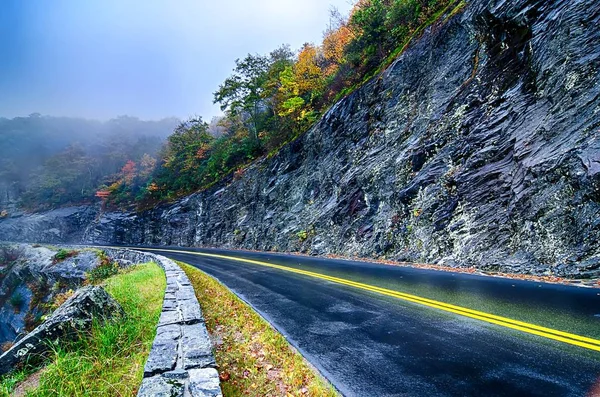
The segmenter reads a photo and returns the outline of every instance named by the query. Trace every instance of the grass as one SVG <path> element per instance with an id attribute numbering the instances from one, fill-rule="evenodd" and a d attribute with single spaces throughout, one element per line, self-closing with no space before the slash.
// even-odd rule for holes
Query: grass
<path id="1" fill-rule="evenodd" d="M 94 324 L 89 335 L 77 341 L 54 347 L 48 363 L 39 377 L 39 383 L 35 389 L 27 392 L 27 396 L 135 396 L 142 379 L 144 362 L 147 358 L 154 338 L 156 325 L 161 311 L 166 283 L 163 271 L 154 263 L 135 266 L 105 280 L 103 286 L 121 305 L 126 313 L 126 318 L 118 320 Z M 16 384 L 24 378 L 23 371 L 3 378 L 0 384 L 0 395 L 7 396 L 11 394 Z M 29 374 L 36 369 L 31 368 Z"/>
<path id="2" fill-rule="evenodd" d="M 197 297 L 203 310 L 208 330 L 216 344 L 215 355 L 221 377 L 224 396 L 338 396 L 334 388 L 320 376 L 300 354 L 291 347 L 284 337 L 251 308 L 216 280 L 198 269 L 179 262 L 195 289 Z"/>
<path id="3" fill-rule="evenodd" d="M 21 371 L 14 372 L 2 377 L 0 384 L 0 396 L 10 396 L 16 385 L 25 380 L 27 377 L 30 371 L 26 370 L 19 370 Z"/>

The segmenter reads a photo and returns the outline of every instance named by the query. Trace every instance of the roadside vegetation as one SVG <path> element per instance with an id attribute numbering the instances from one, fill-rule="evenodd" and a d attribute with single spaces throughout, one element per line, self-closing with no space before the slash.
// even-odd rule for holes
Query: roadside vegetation
<path id="1" fill-rule="evenodd" d="M 55 347 L 43 368 L 28 368 L 2 378 L 0 384 L 0 396 L 19 395 L 36 396 L 82 396 L 86 395 L 127 396 L 135 395 L 142 379 L 144 365 L 149 353 L 155 334 L 155 328 L 160 315 L 166 284 L 162 269 L 154 263 L 147 263 L 123 270 L 99 283 L 122 305 L 126 314 L 125 318 L 94 324 L 89 334 L 77 341 Z"/>
<path id="2" fill-rule="evenodd" d="M 339 396 L 334 388 L 311 367 L 298 352 L 293 349 L 282 335 L 274 329 L 256 312 L 216 280 L 198 269 L 179 262 L 195 289 L 197 297 L 203 310 L 207 327 L 215 346 L 215 356 L 219 369 L 222 389 L 224 396 L 239 396 L 243 395 L 260 396 Z"/>

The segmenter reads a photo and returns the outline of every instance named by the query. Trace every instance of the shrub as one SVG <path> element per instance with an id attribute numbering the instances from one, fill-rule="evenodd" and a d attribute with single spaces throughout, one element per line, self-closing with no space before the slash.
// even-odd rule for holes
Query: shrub
<path id="1" fill-rule="evenodd" d="M 13 306 L 14 310 L 18 313 L 25 300 L 22 294 L 18 292 L 15 292 L 11 297 L 8 302 Z"/>
<path id="2" fill-rule="evenodd" d="M 99 256 L 100 260 L 100 264 L 96 267 L 90 271 L 86 273 L 86 278 L 88 282 L 93 284 L 97 284 L 106 279 L 112 276 L 117 274 L 119 270 L 119 266 L 117 262 L 112 262 L 104 253 L 100 253 Z"/>
<path id="3" fill-rule="evenodd" d="M 300 241 L 305 241 L 308 237 L 308 232 L 306 230 L 302 230 L 296 233 L 296 234 Z"/>
<path id="4" fill-rule="evenodd" d="M 53 264 L 55 264 L 63 261 L 71 257 L 76 256 L 79 252 L 75 250 L 72 250 L 60 249 L 55 255 L 53 259 Z"/>

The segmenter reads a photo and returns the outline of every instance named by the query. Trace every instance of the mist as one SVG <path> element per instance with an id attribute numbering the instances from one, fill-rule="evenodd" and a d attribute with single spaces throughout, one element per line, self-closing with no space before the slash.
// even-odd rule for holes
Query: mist
<path id="1" fill-rule="evenodd" d="M 144 161 L 155 161 L 166 139 L 180 122 L 177 118 L 169 118 L 157 121 L 143 121 L 135 117 L 123 116 L 103 122 L 78 118 L 55 117 L 33 114 L 26 117 L 0 118 L 0 210 L 13 212 L 19 207 L 37 209 L 42 209 L 90 200 L 98 186 L 111 183 L 128 162 L 140 164 Z"/>

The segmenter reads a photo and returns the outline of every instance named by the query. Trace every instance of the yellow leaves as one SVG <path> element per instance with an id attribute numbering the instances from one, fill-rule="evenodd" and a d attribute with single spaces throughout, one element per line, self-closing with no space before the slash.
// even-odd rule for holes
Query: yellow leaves
<path id="1" fill-rule="evenodd" d="M 122 181 L 118 180 L 120 181 L 115 182 L 109 186 L 107 190 L 112 193 L 113 192 L 119 189 L 122 184 Z"/>
<path id="2" fill-rule="evenodd" d="M 156 158 L 153 157 L 146 153 L 141 157 L 140 164 L 142 169 L 140 173 L 143 177 L 148 177 L 153 171 L 156 167 L 157 162 Z"/>
<path id="3" fill-rule="evenodd" d="M 154 182 L 152 182 L 149 186 L 148 184 L 147 191 L 150 192 L 155 192 L 160 190 L 159 186 Z"/>
<path id="4" fill-rule="evenodd" d="M 298 59 L 294 67 L 295 80 L 297 82 L 300 95 L 310 92 L 322 90 L 324 83 L 324 77 L 318 63 L 319 48 L 315 46 L 307 43 L 300 52 L 298 56 Z"/>

